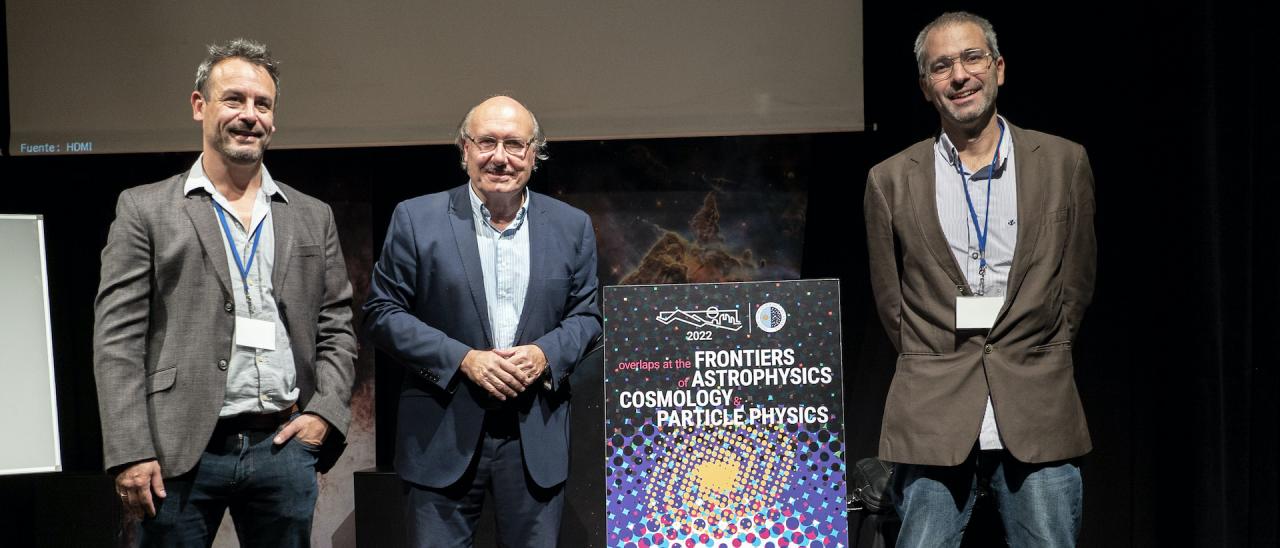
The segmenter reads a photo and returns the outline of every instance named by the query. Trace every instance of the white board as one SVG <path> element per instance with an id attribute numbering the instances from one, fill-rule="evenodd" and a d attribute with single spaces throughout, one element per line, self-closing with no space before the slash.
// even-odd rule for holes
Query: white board
<path id="1" fill-rule="evenodd" d="M 0 387 L 0 439 L 4 440 L 0 455 L 0 475 L 60 471 L 61 467 L 45 253 L 42 215 L 0 215 L 0 374 L 4 375 Z"/>

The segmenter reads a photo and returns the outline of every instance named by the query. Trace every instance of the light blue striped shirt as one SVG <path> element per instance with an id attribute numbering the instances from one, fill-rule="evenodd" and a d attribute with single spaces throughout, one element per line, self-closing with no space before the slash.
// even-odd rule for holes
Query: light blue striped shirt
<path id="1" fill-rule="evenodd" d="M 966 182 L 979 223 L 986 223 L 988 232 L 986 248 L 987 271 L 985 277 L 985 296 L 1005 296 L 1017 238 L 1017 207 L 1016 176 L 1012 134 L 1006 130 L 999 148 L 996 173 L 991 180 L 989 212 L 986 205 L 989 162 L 979 166 L 976 173 L 962 166 L 958 153 L 944 131 L 935 142 L 935 194 L 939 220 L 952 252 L 972 291 L 977 293 L 979 289 L 979 243 L 966 198 L 962 180 Z M 965 177 L 961 176 L 958 169 L 964 169 Z"/>
<path id="2" fill-rule="evenodd" d="M 268 413 L 288 409 L 298 398 L 295 363 L 287 331 L 281 321 L 273 293 L 272 277 L 275 245 L 270 203 L 271 197 L 277 195 L 287 203 L 287 198 L 263 165 L 261 188 L 255 199 L 249 227 L 244 226 L 226 198 L 218 192 L 203 170 L 201 157 L 196 160 L 184 183 L 184 195 L 199 189 L 206 190 L 224 211 L 230 231 L 242 260 L 247 261 L 252 247 L 252 231 L 261 224 L 260 242 L 247 278 L 252 307 L 247 300 L 245 286 L 215 211 L 211 207 L 207 214 L 214 217 L 227 260 L 236 315 L 275 323 L 276 350 L 270 351 L 231 344 L 231 358 L 228 364 L 225 397 L 219 416 L 228 417 L 244 413 Z"/>
<path id="3" fill-rule="evenodd" d="M 951 250 L 972 291 L 978 293 L 980 260 L 978 237 L 966 200 L 963 183 L 967 185 L 979 223 L 986 223 L 988 230 L 985 254 L 988 266 L 983 283 L 986 297 L 1005 297 L 1017 239 L 1018 223 L 1016 173 L 1012 133 L 1008 129 L 1007 120 L 999 119 L 1006 129 L 998 150 L 995 174 L 990 181 L 990 206 L 987 210 L 988 163 L 971 172 L 963 167 L 956 149 L 944 131 L 935 142 L 935 194 L 939 220 Z M 992 403 L 988 396 L 979 442 L 983 450 L 1002 448 Z"/>
<path id="4" fill-rule="evenodd" d="M 529 231 L 526 224 L 530 193 L 525 189 L 522 205 L 512 222 L 504 230 L 499 230 L 490 223 L 491 214 L 469 182 L 471 207 L 484 281 L 486 302 L 495 349 L 509 348 L 514 345 L 516 332 L 528 289 L 530 273 L 530 260 Z"/>

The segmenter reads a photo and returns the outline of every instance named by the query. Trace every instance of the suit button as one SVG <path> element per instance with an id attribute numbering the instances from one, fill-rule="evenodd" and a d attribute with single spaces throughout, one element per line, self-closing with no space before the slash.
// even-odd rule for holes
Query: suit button
<path id="1" fill-rule="evenodd" d="M 229 313 L 234 311 L 234 306 L 232 302 L 228 301 L 224 303 L 224 310 Z"/>
<path id="2" fill-rule="evenodd" d="M 992 353 L 994 347 L 990 344 L 986 344 L 984 347 L 984 354 L 988 354 Z"/>
<path id="3" fill-rule="evenodd" d="M 225 371 L 228 369 L 228 363 L 226 359 L 220 359 L 217 365 L 220 370 Z"/>

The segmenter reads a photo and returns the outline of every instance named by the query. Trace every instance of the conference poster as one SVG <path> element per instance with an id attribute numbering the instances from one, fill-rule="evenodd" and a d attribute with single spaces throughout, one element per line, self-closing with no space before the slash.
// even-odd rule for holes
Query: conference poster
<path id="1" fill-rule="evenodd" d="M 846 499 L 839 281 L 835 280 L 608 286 L 603 295 L 605 341 L 606 537 L 608 546 L 623 548 L 678 547 L 838 548 L 848 546 Z"/>

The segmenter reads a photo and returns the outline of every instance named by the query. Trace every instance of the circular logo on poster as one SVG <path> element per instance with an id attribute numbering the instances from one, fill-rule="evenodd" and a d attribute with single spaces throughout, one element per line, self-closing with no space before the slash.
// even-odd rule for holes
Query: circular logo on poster
<path id="1" fill-rule="evenodd" d="M 787 314 L 784 308 L 778 304 L 773 302 L 769 302 L 761 305 L 755 314 L 755 320 L 758 327 L 765 332 L 772 333 L 779 331 L 785 325 L 787 318 Z"/>

